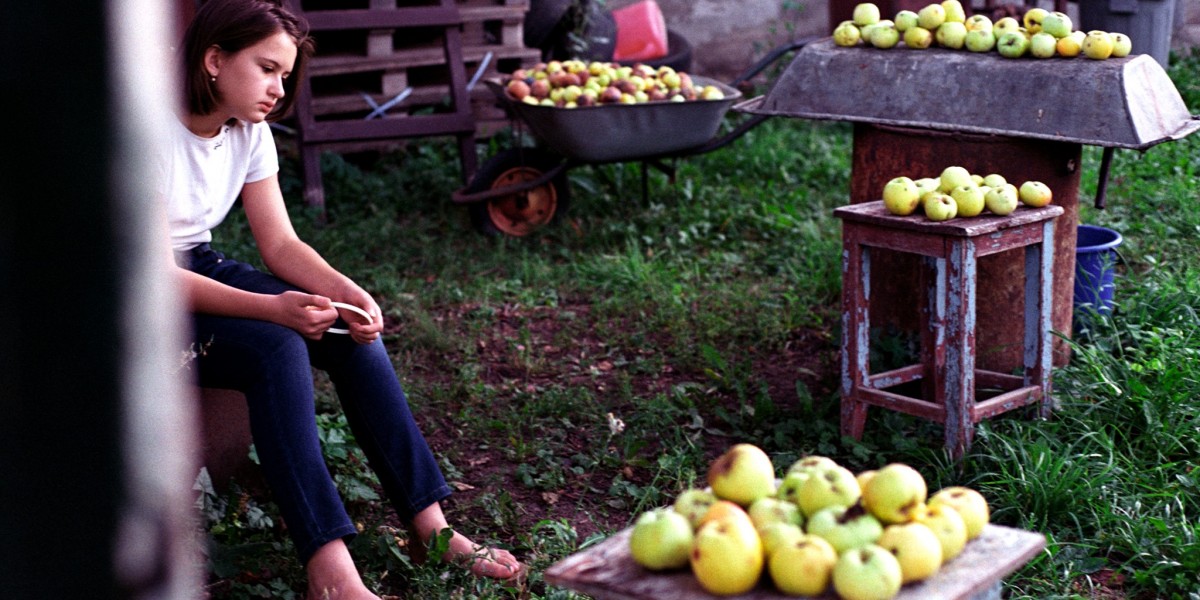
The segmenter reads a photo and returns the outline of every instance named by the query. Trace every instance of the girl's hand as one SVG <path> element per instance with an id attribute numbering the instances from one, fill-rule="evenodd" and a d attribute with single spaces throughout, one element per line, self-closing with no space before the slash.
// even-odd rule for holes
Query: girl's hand
<path id="1" fill-rule="evenodd" d="M 338 311 L 331 306 L 331 300 L 327 297 L 294 291 L 288 291 L 276 296 L 277 314 L 276 322 L 295 330 L 305 337 L 310 339 L 319 340 L 328 328 L 333 325 L 338 316 Z"/>
<path id="2" fill-rule="evenodd" d="M 337 301 L 359 307 L 371 315 L 371 323 L 359 314 L 352 311 L 342 309 L 338 310 L 343 320 L 347 322 L 351 338 L 360 344 L 367 344 L 372 343 L 379 338 L 383 329 L 383 318 L 380 308 L 369 294 L 355 285 L 341 294 Z"/>

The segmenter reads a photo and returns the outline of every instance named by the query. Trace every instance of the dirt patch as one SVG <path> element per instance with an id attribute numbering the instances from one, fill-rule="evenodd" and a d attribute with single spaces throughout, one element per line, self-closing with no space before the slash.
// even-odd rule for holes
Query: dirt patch
<path id="1" fill-rule="evenodd" d="M 597 401 L 620 416 L 637 409 L 620 398 L 646 398 L 669 390 L 678 384 L 705 380 L 705 373 L 681 371 L 669 357 L 658 356 L 672 345 L 666 333 L 651 333 L 637 348 L 612 348 L 608 342 L 615 326 L 645 331 L 645 326 L 606 319 L 601 327 L 588 304 L 579 303 L 545 307 L 503 306 L 489 314 L 489 324 L 478 331 L 473 342 L 475 355 L 469 359 L 478 366 L 481 382 L 497 391 L 500 396 L 536 393 L 552 387 L 586 388 Z M 486 448 L 454 463 L 463 473 L 455 496 L 447 505 L 447 512 L 456 523 L 488 523 L 491 517 L 479 501 L 482 495 L 503 490 L 518 508 L 515 532 L 528 531 L 543 520 L 569 522 L 576 530 L 580 538 L 625 527 L 632 516 L 627 507 L 615 506 L 613 496 L 594 491 L 605 488 L 615 477 L 639 486 L 649 485 L 654 474 L 628 465 L 588 469 L 554 490 L 535 489 L 522 483 L 507 450 L 508 440 L 473 440 Z M 756 381 L 765 385 L 772 399 L 784 410 L 797 406 L 797 380 L 803 383 L 814 397 L 828 397 L 836 385 L 837 346 L 828 330 L 796 330 L 781 349 L 766 352 L 748 347 L 745 353 Z M 416 409 L 432 448 L 438 449 L 457 448 L 461 443 L 459 430 L 448 415 L 457 412 L 440 405 L 436 415 Z M 435 311 L 435 321 L 460 324 L 480 309 L 475 306 L 456 306 Z M 425 385 L 449 378 L 444 369 L 421 369 L 420 377 Z M 569 432 L 556 432 L 568 444 L 576 444 L 582 454 L 590 436 Z M 717 436 L 709 441 L 705 452 L 714 458 L 728 443 Z M 653 457 L 662 450 L 656 440 L 647 440 L 640 454 Z M 503 402 L 496 402 L 493 411 L 507 410 Z M 639 369 L 627 368 L 636 361 L 643 366 Z M 444 363 L 453 364 L 455 359 L 443 357 Z"/>

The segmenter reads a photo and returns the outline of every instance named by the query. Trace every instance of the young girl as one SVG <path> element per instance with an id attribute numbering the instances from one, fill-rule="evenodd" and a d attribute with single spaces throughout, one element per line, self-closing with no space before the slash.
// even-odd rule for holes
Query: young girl
<path id="1" fill-rule="evenodd" d="M 310 365 L 327 370 L 354 433 L 393 506 L 423 543 L 449 527 L 439 503 L 451 493 L 413 417 L 380 337 L 384 318 L 372 295 L 332 267 L 296 235 L 287 214 L 278 181 L 278 159 L 268 122 L 282 117 L 292 105 L 297 81 L 314 47 L 303 23 L 274 0 L 209 0 L 202 4 L 186 32 L 180 52 L 184 105 L 178 115 L 170 156 L 163 156 L 161 193 L 165 199 L 176 263 L 192 313 L 195 344 L 206 348 L 194 365 L 200 386 L 241 390 L 247 398 L 252 433 L 262 469 L 307 573 L 309 598 L 345 599 L 376 598 L 362 582 L 344 542 L 356 534 L 321 455 L 314 412 L 314 390 Z M 211 230 L 221 223 L 239 197 L 268 274 L 224 255 L 210 247 Z M 447 554 L 466 563 L 475 575 L 505 579 L 516 576 L 522 567 L 509 552 L 482 548 L 454 531 Z M 370 318 L 334 304 L 354 306 Z M 329 332 L 335 323 L 346 335 Z"/>

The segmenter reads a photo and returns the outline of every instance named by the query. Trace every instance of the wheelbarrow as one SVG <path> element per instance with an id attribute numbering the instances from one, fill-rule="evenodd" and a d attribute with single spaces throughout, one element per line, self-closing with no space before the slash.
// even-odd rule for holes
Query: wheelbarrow
<path id="1" fill-rule="evenodd" d="M 452 193 L 452 202 L 468 206 L 474 228 L 489 235 L 525 236 L 560 219 L 571 203 L 567 171 L 578 166 L 641 161 L 643 199 L 648 189 L 648 167 L 653 167 L 674 179 L 674 168 L 667 162 L 710 152 L 726 146 L 766 120 L 769 115 L 752 115 L 721 136 L 716 135 L 727 112 L 743 96 L 736 88 L 790 52 L 798 50 L 816 38 L 806 38 L 778 46 L 728 85 L 702 76 L 691 75 L 696 86 L 715 85 L 725 94 L 723 99 L 560 108 L 527 104 L 510 99 L 499 79 L 484 81 L 514 123 L 514 131 L 526 126 L 538 143 L 531 147 L 518 144 L 484 161 L 466 186 Z"/>

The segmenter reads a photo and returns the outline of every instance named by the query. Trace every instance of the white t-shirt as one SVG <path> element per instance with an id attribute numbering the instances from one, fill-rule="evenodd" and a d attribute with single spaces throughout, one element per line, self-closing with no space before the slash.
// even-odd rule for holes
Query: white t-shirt
<path id="1" fill-rule="evenodd" d="M 163 157 L 160 188 L 165 199 L 172 246 L 175 251 L 185 251 L 212 240 L 211 230 L 225 219 L 245 184 L 263 180 L 279 171 L 275 144 L 268 124 L 264 122 L 253 124 L 239 121 L 234 125 L 225 125 L 216 137 L 204 138 L 196 135 L 177 119 L 171 119 L 173 126 L 170 156 Z"/>

